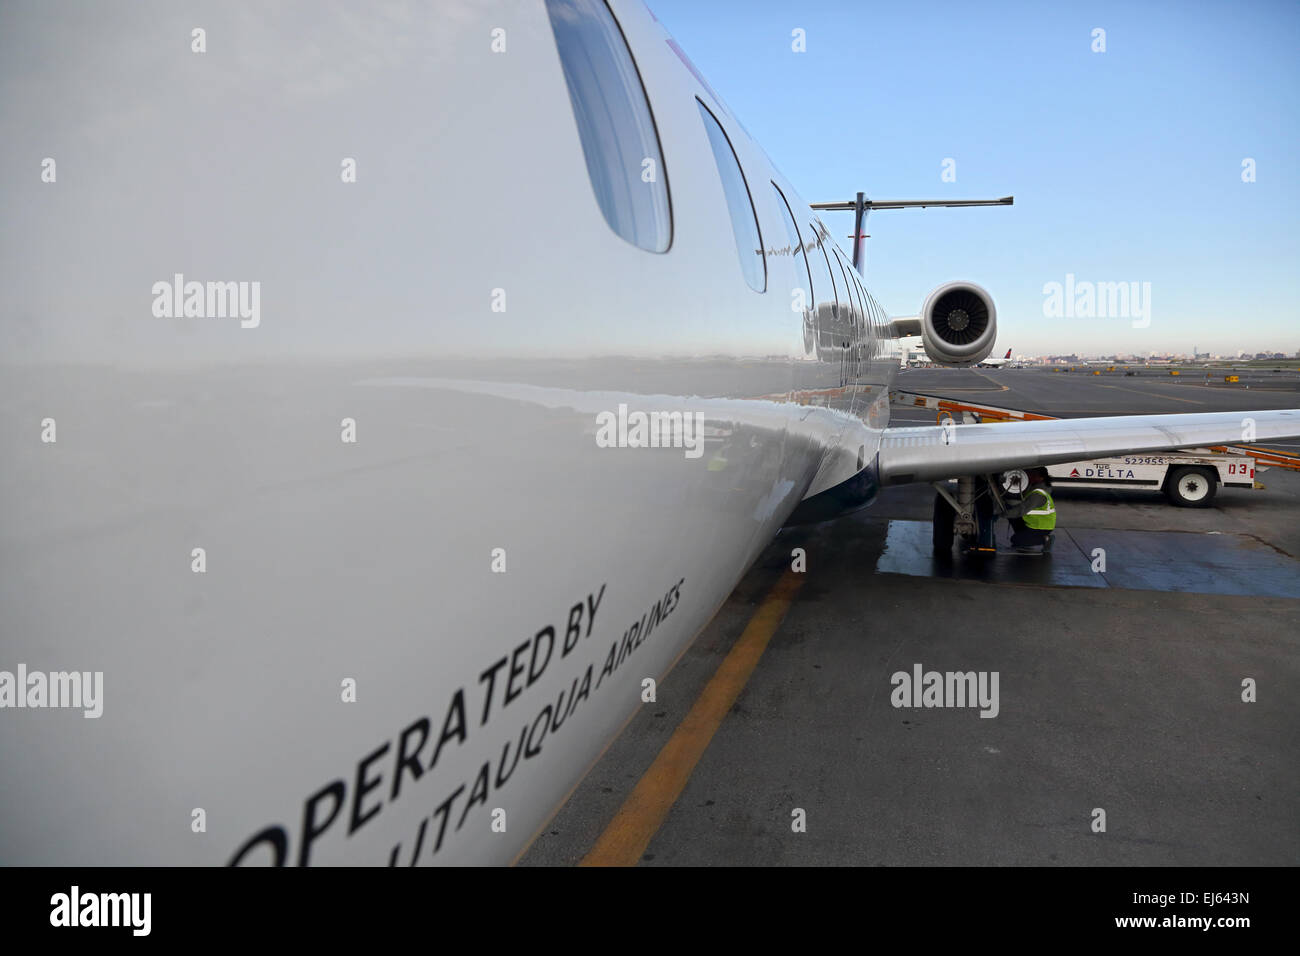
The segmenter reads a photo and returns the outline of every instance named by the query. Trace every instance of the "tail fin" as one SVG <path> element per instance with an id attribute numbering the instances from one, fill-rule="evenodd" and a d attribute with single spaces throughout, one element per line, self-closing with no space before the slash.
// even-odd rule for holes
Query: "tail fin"
<path id="1" fill-rule="evenodd" d="M 1012 350 L 1010 347 L 1004 357 L 1004 359 L 1010 359 L 1012 354 Z"/>

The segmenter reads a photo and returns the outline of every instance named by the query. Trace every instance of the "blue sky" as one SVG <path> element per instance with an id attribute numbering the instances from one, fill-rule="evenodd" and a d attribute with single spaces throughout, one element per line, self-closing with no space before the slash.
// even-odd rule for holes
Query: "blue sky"
<path id="1" fill-rule="evenodd" d="M 1000 343 L 1025 353 L 1280 350 L 1293 356 L 1300 347 L 1300 179 L 1300 3 L 906 3 L 648 0 L 652 10 L 807 201 L 851 198 L 859 188 L 876 198 L 983 198 L 1015 194 L 1014 208 L 881 211 L 868 220 L 867 284 L 892 314 L 915 314 L 929 288 L 953 278 L 968 278 L 987 286 L 999 305 Z M 1044 316 L 1044 283 L 1065 281 L 1068 273 L 1078 282 L 1150 282 L 1150 325 L 1121 318 L 1051 318 Z M 832 212 L 824 218 L 847 248 L 852 215 Z M 791 31 L 805 30 L 807 52 L 793 53 Z M 1242 183 L 1242 161 L 1255 159 L 1256 182 Z M 1092 52 L 1094 28 L 1105 29 L 1106 52 Z M 955 160 L 956 182 L 941 182 L 943 161 Z"/>

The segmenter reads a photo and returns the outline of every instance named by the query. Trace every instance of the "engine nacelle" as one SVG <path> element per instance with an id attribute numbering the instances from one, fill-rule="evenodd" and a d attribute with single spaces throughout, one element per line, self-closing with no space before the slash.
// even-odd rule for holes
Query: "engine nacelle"
<path id="1" fill-rule="evenodd" d="M 920 315 L 921 331 L 924 348 L 931 360 L 937 364 L 953 366 L 969 366 L 984 360 L 993 349 L 996 337 L 996 310 L 991 296 L 977 284 L 964 281 L 953 281 L 940 286 L 931 292 L 925 301 Z"/>

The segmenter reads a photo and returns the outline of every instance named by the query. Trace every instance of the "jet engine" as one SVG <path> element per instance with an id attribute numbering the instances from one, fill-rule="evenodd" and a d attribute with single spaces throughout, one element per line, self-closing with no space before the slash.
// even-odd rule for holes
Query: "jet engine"
<path id="1" fill-rule="evenodd" d="M 984 360 L 993 349 L 996 337 L 996 309 L 991 296 L 977 284 L 964 281 L 953 281 L 936 288 L 926 299 L 920 315 L 921 333 L 925 351 L 934 363 L 951 366 L 969 366 Z"/>

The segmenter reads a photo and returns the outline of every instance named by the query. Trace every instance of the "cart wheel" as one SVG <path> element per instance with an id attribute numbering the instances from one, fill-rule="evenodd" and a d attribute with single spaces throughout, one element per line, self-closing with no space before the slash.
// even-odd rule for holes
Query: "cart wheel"
<path id="1" fill-rule="evenodd" d="M 1167 479 L 1166 494 L 1171 503 L 1178 506 L 1203 508 L 1209 506 L 1214 499 L 1217 489 L 1217 475 L 1210 469 L 1202 467 L 1182 467 L 1174 470 Z"/>

